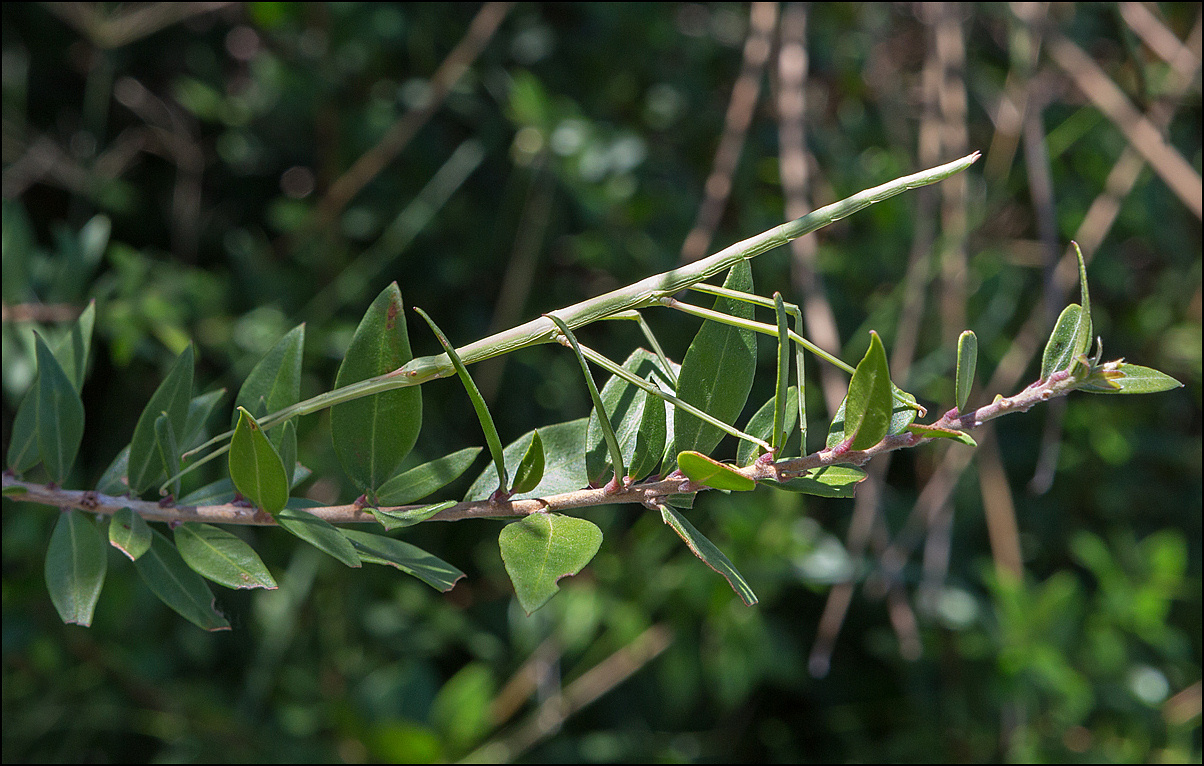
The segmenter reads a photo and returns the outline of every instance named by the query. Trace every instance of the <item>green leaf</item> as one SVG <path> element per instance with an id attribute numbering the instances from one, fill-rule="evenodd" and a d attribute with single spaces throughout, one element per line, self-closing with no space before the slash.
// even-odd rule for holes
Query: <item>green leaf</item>
<path id="1" fill-rule="evenodd" d="M 150 547 L 152 540 L 150 527 L 142 517 L 127 507 L 115 513 L 109 525 L 109 542 L 133 561 L 137 561 Z"/>
<path id="2" fill-rule="evenodd" d="M 707 320 L 703 324 L 687 351 L 682 363 L 677 394 L 681 399 L 726 423 L 732 423 L 739 417 L 750 392 L 755 372 L 756 345 L 753 331 Z M 674 453 L 693 451 L 708 455 L 725 435 L 721 430 L 678 408 L 674 408 Z M 753 292 L 751 268 L 747 261 L 741 261 L 730 269 L 723 287 L 744 292 Z M 753 318 L 753 306 L 745 302 L 719 296 L 715 302 L 713 310 L 749 320 Z"/>
<path id="3" fill-rule="evenodd" d="M 92 299 L 68 332 L 60 339 L 55 349 L 55 355 L 77 391 L 81 391 L 86 376 L 88 359 L 95 321 L 95 299 Z"/>
<path id="4" fill-rule="evenodd" d="M 546 315 L 554 322 L 562 335 L 567 338 L 577 358 L 585 379 L 592 403 L 594 413 L 600 413 L 598 423 L 607 444 L 610 461 L 613 467 L 615 484 L 621 484 L 623 477 L 627 475 L 626 467 L 620 447 L 609 417 L 601 417 L 605 412 L 605 408 L 585 358 L 573 333 L 564 322 L 553 314 Z"/>
<path id="5" fill-rule="evenodd" d="M 1092 372 L 1091 376 L 1077 389 L 1092 393 L 1121 394 L 1140 394 L 1161 392 L 1181 387 L 1182 383 L 1170 376 L 1151 368 L 1120 362 L 1116 362 L 1103 365 Z"/>
<path id="6" fill-rule="evenodd" d="M 251 546 L 233 534 L 212 525 L 188 521 L 174 530 L 174 539 L 180 554 L 189 567 L 209 580 L 234 589 L 264 588 L 275 589 L 277 584 L 267 568 Z"/>
<path id="7" fill-rule="evenodd" d="M 719 462 L 697 452 L 685 451 L 678 454 L 677 462 L 679 470 L 693 481 L 715 489 L 739 491 L 749 491 L 755 489 L 756 481 L 738 472 L 734 467 Z"/>
<path id="8" fill-rule="evenodd" d="M 373 492 L 391 476 L 415 444 L 422 422 L 422 405 L 420 387 L 414 386 L 380 393 L 336 405 L 331 408 L 331 427 L 335 450 L 345 471 L 362 491 Z M 343 387 L 396 370 L 412 359 L 400 290 L 395 282 L 383 290 L 366 312 L 357 329 L 336 377 L 336 387 Z"/>
<path id="9" fill-rule="evenodd" d="M 191 398 L 188 406 L 183 433 L 179 441 L 181 449 L 186 451 L 199 445 L 204 438 L 206 425 L 211 414 L 216 406 L 225 395 L 226 391 L 223 387 Z"/>
<path id="10" fill-rule="evenodd" d="M 423 522 L 441 511 L 451 507 L 457 503 L 453 500 L 426 505 L 418 508 L 403 510 L 386 510 L 374 508 L 369 510 L 376 519 L 387 531 L 410 526 Z"/>
<path id="11" fill-rule="evenodd" d="M 778 399 L 776 395 L 764 403 L 749 420 L 743 430 L 747 433 L 767 441 L 771 439 L 777 412 Z M 786 408 L 784 415 L 784 440 L 792 434 L 797 423 L 798 389 L 792 385 L 787 391 L 785 402 Z M 756 443 L 742 439 L 737 446 L 737 464 L 741 466 L 751 465 L 764 450 Z"/>
<path id="12" fill-rule="evenodd" d="M 188 409 L 192 396 L 194 365 L 194 348 L 190 343 L 180 355 L 139 416 L 131 442 L 128 470 L 128 480 L 131 491 L 135 494 L 140 494 L 163 476 L 162 462 L 158 452 L 155 423 L 160 414 L 166 412 L 176 434 L 186 433 Z"/>
<path id="13" fill-rule="evenodd" d="M 96 491 L 106 494 L 119 495 L 129 492 L 129 487 L 126 481 L 130 449 L 128 443 L 117 455 L 103 473 L 96 485 Z"/>
<path id="14" fill-rule="evenodd" d="M 1071 241 L 1076 253 L 1080 280 L 1081 306 L 1080 322 L 1076 326 L 1073 357 L 1077 357 L 1090 351 L 1093 334 L 1093 324 L 1085 263 L 1081 250 L 1076 242 Z"/>
<path id="15" fill-rule="evenodd" d="M 155 420 L 156 444 L 165 471 L 168 476 L 173 476 L 181 469 L 180 458 L 181 451 L 178 445 L 175 434 L 167 415 L 163 413 Z M 173 494 L 179 495 L 180 480 L 176 479 Z"/>
<path id="16" fill-rule="evenodd" d="M 581 489 L 587 485 L 583 449 L 588 418 L 583 418 L 538 428 L 544 448 L 546 459 L 543 477 L 539 485 L 531 491 L 514 495 L 513 499 L 540 497 Z M 464 497 L 466 501 L 484 500 L 490 497 L 498 487 L 496 474 L 491 466 L 486 468 L 474 482 Z M 505 459 L 512 464 L 517 462 L 526 452 L 536 431 L 530 431 L 506 447 L 504 451 Z"/>
<path id="17" fill-rule="evenodd" d="M 844 426 L 845 438 L 851 450 L 864 450 L 880 442 L 888 434 L 894 403 L 886 353 L 877 332 L 871 331 L 871 342 L 864 357 L 857 366 L 850 382 L 844 409 Z"/>
<path id="18" fill-rule="evenodd" d="M 1059 317 L 1044 349 L 1041 370 L 1041 379 L 1046 380 L 1054 373 L 1069 368 L 1077 357 L 1085 351 L 1077 351 L 1081 328 L 1084 326 L 1082 307 L 1078 304 L 1069 304 Z"/>
<path id="19" fill-rule="evenodd" d="M 757 598 L 751 588 L 727 557 L 708 539 L 704 536 L 681 514 L 671 506 L 663 505 L 661 509 L 664 523 L 672 527 L 694 554 L 716 572 L 723 576 L 746 605 L 751 606 L 757 603 Z"/>
<path id="20" fill-rule="evenodd" d="M 545 465 L 545 457 L 541 439 L 537 430 L 534 435 L 531 443 L 515 471 L 515 475 L 510 494 L 532 491 L 541 482 Z"/>
<path id="21" fill-rule="evenodd" d="M 602 531 L 589 520 L 555 514 L 536 512 L 504 527 L 499 537 L 502 558 L 520 604 L 529 615 L 545 604 L 559 589 L 557 581 L 564 577 L 575 575 L 596 555 L 602 540 Z"/>
<path id="22" fill-rule="evenodd" d="M 305 329 L 304 323 L 295 327 L 283 336 L 256 364 L 242 384 L 235 399 L 235 406 L 245 408 L 257 418 L 278 411 L 295 403 L 299 397 Z"/>
<path id="23" fill-rule="evenodd" d="M 790 350 L 791 344 L 788 334 L 787 315 L 781 293 L 775 292 L 774 296 L 778 335 L 778 360 L 775 403 L 771 444 L 779 454 L 793 426 L 786 423 L 788 399 Z"/>
<path id="24" fill-rule="evenodd" d="M 459 579 L 465 577 L 464 573 L 448 563 L 413 545 L 393 538 L 345 528 L 342 533 L 358 552 L 361 561 L 392 566 L 421 580 L 437 590 L 444 592 L 450 590 Z"/>
<path id="25" fill-rule="evenodd" d="M 613 427 L 628 474 L 636 482 L 652 473 L 661 461 L 666 442 L 666 425 L 665 404 L 663 400 L 640 389 L 618 375 L 613 375 L 604 385 L 600 394 L 606 416 Z M 613 473 L 608 446 L 604 436 L 596 408 L 590 415 L 586 435 L 586 460 L 587 474 L 591 482 L 599 482 L 608 472 Z M 661 379 L 667 381 L 668 377 L 657 356 L 646 349 L 638 348 L 621 365 L 636 375 L 647 380 Z"/>
<path id="26" fill-rule="evenodd" d="M 253 504 L 274 515 L 280 512 L 286 505 L 289 493 L 288 479 L 281 458 L 253 417 L 245 409 L 239 407 L 240 417 L 230 444 L 228 463 L 231 478 L 237 490 Z"/>
<path id="27" fill-rule="evenodd" d="M 964 410 L 973 386 L 977 359 L 977 339 L 974 331 L 966 330 L 959 336 L 957 353 L 956 382 L 956 407 L 959 413 Z"/>
<path id="28" fill-rule="evenodd" d="M 199 627 L 207 631 L 230 630 L 230 623 L 215 610 L 215 600 L 204 579 L 187 565 L 173 543 L 160 533 L 153 530 L 151 548 L 134 562 L 140 576 L 153 593 L 170 608 Z"/>
<path id="29" fill-rule="evenodd" d="M 45 577 L 52 602 L 64 623 L 89 626 L 103 585 L 107 566 L 106 546 L 91 520 L 82 511 L 71 510 L 60 513 L 47 550 L 45 565 Z"/>
<path id="30" fill-rule="evenodd" d="M 14 417 L 7 456 L 7 464 L 10 470 L 19 475 L 31 469 L 40 462 L 38 447 L 37 415 L 38 403 L 37 399 L 38 379 L 35 375 L 32 386 L 23 397 Z"/>
<path id="31" fill-rule="evenodd" d="M 276 522 L 287 531 L 299 538 L 337 559 L 349 567 L 356 568 L 361 567 L 361 560 L 352 544 L 340 532 L 337 528 L 320 518 L 298 508 L 286 508 L 275 515 Z"/>
<path id="32" fill-rule="evenodd" d="M 471 447 L 423 464 L 393 477 L 378 489 L 377 500 L 381 505 L 404 505 L 418 500 L 431 494 L 457 478 L 473 463 L 481 451 L 481 447 Z"/>
<path id="33" fill-rule="evenodd" d="M 925 438 L 947 438 L 964 444 L 972 447 L 976 447 L 977 443 L 969 433 L 955 429 L 947 429 L 931 425 L 919 424 L 913 424 L 908 427 L 909 431 Z"/>
<path id="34" fill-rule="evenodd" d="M 854 497 L 856 486 L 868 476 L 863 470 L 851 466 L 841 465 L 832 465 L 809 471 L 808 475 L 783 482 L 766 482 L 777 488 L 823 497 L 838 498 Z"/>
<path id="35" fill-rule="evenodd" d="M 425 320 L 447 353 L 468 395 L 476 413 L 487 443 L 498 477 L 498 486 L 504 490 L 508 483 L 505 457 L 497 430 L 487 405 L 467 369 L 458 355 L 454 347 L 430 317 L 418 307 L 414 309 Z"/>
<path id="36" fill-rule="evenodd" d="M 39 454 L 42 462 L 54 482 L 62 484 L 70 471 L 81 444 L 84 428 L 84 408 L 78 392 L 40 336 L 35 332 L 36 353 L 38 369 L 37 382 L 37 436 Z"/>

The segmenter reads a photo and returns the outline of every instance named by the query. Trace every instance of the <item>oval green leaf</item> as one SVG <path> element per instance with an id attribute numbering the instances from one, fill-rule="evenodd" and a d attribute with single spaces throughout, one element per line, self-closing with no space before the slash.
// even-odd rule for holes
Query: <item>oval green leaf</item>
<path id="1" fill-rule="evenodd" d="M 594 557 L 601 545 L 602 531 L 589 520 L 555 514 L 536 512 L 504 527 L 499 537 L 502 558 L 520 604 L 527 614 L 531 614 L 546 603 L 559 589 L 557 582 L 563 577 L 575 575 Z"/>
<path id="2" fill-rule="evenodd" d="M 1046 380 L 1055 372 L 1067 369 L 1082 351 L 1077 351 L 1080 330 L 1083 325 L 1083 312 L 1080 304 L 1070 304 L 1065 308 L 1055 324 L 1043 353 L 1041 371 L 1041 379 Z"/>
<path id="3" fill-rule="evenodd" d="M 1093 393 L 1120 394 L 1140 394 L 1161 392 L 1181 387 L 1182 383 L 1170 376 L 1151 368 L 1120 362 L 1111 367 L 1104 365 L 1078 389 Z"/>
<path id="4" fill-rule="evenodd" d="M 749 491 L 755 488 L 757 482 L 742 474 L 734 467 L 716 461 L 700 453 L 689 451 L 679 453 L 677 460 L 679 470 L 694 482 L 716 489 L 738 491 Z"/>
<path id="5" fill-rule="evenodd" d="M 199 627 L 207 631 L 230 630 L 229 622 L 216 611 L 214 597 L 204 579 L 187 565 L 171 541 L 157 531 L 152 530 L 152 543 L 150 549 L 135 561 L 135 566 L 142 579 L 154 594 L 173 610 Z"/>
<path id="6" fill-rule="evenodd" d="M 867 475 L 863 470 L 848 465 L 832 465 L 809 471 L 807 475 L 779 483 L 773 482 L 773 486 L 790 491 L 830 498 L 846 498 L 854 496 L 857 484 L 866 479 Z"/>
<path id="7" fill-rule="evenodd" d="M 428 519 L 432 516 L 456 504 L 454 499 L 411 509 L 401 510 L 386 510 L 374 508 L 369 510 L 377 521 L 389 531 L 414 525 Z"/>
<path id="8" fill-rule="evenodd" d="M 583 418 L 538 428 L 546 458 L 543 477 L 538 486 L 529 492 L 514 494 L 513 499 L 540 497 L 581 489 L 587 485 L 583 447 L 588 419 Z M 488 499 L 496 490 L 498 486 L 496 471 L 490 466 L 485 468 L 472 485 L 464 497 L 467 502 Z M 536 431 L 530 431 L 504 448 L 505 461 L 516 464 L 526 452 Z"/>
<path id="9" fill-rule="evenodd" d="M 286 505 L 289 493 L 288 479 L 281 458 L 253 417 L 244 409 L 239 407 L 240 418 L 231 441 L 228 462 L 231 479 L 240 493 L 255 505 L 274 515 L 280 512 Z"/>
<path id="10" fill-rule="evenodd" d="M 457 581 L 466 576 L 462 571 L 433 555 L 411 544 L 393 538 L 350 529 L 340 531 L 354 547 L 363 562 L 392 566 L 421 580 L 437 590 L 445 592 L 451 589 Z"/>
<path id="11" fill-rule="evenodd" d="M 191 343 L 182 352 L 139 416 L 131 442 L 128 469 L 128 480 L 131 491 L 139 495 L 164 475 L 157 444 L 155 423 L 160 414 L 166 412 L 175 434 L 186 433 L 188 410 L 192 395 L 194 368 L 194 351 Z"/>
<path id="12" fill-rule="evenodd" d="M 107 566 L 106 546 L 91 520 L 82 511 L 71 510 L 60 513 L 47 550 L 44 573 L 51 599 L 63 623 L 89 626 L 103 585 Z"/>
<path id="13" fill-rule="evenodd" d="M 978 345 L 974 331 L 966 330 L 959 336 L 957 352 L 957 362 L 955 382 L 956 394 L 955 398 L 957 411 L 963 412 L 973 385 L 976 368 Z"/>
<path id="14" fill-rule="evenodd" d="M 305 326 L 301 324 L 289 331 L 257 363 L 243 383 L 235 400 L 235 406 L 244 408 L 257 418 L 276 412 L 299 401 Z M 279 446 L 278 435 L 273 441 Z"/>
<path id="15" fill-rule="evenodd" d="M 422 405 L 420 387 L 414 386 L 372 395 L 334 406 L 331 410 L 331 427 L 334 446 L 343 468 L 362 491 L 373 492 L 390 477 L 413 447 L 421 427 Z M 358 327 L 336 377 L 336 387 L 343 387 L 396 370 L 412 359 L 400 289 L 395 282 L 384 289 L 368 309 Z"/>
<path id="16" fill-rule="evenodd" d="M 514 481 L 509 494 L 528 492 L 534 489 L 541 482 L 545 466 L 545 457 L 541 438 L 537 430 L 527 450 L 515 471 Z"/>
<path id="17" fill-rule="evenodd" d="M 684 401 L 695 406 L 725 423 L 732 423 L 739 417 L 750 392 L 755 372 L 756 354 L 755 333 L 707 319 L 703 324 L 683 358 L 677 394 Z M 724 432 L 679 408 L 674 408 L 674 453 L 689 451 L 709 454 L 724 436 Z M 730 269 L 723 286 L 729 289 L 751 293 L 753 289 L 751 267 L 747 261 L 742 261 Z M 714 310 L 733 316 L 751 320 L 753 316 L 753 306 L 745 302 L 719 296 L 715 301 Z"/>
<path id="18" fill-rule="evenodd" d="M 892 417 L 892 410 L 894 403 L 886 353 L 879 337 L 875 331 L 871 331 L 871 343 L 865 355 L 854 371 L 845 401 L 844 422 L 845 439 L 852 450 L 863 450 L 875 445 L 887 435 Z"/>
<path id="19" fill-rule="evenodd" d="M 265 588 L 274 589 L 278 586 L 267 568 L 251 546 L 236 536 L 215 526 L 188 521 L 174 530 L 174 538 L 178 551 L 189 567 L 209 580 L 233 589 Z"/>
<path id="20" fill-rule="evenodd" d="M 38 451 L 42 462 L 54 482 L 62 484 L 70 471 L 81 444 L 84 428 L 84 406 L 74 385 L 40 336 L 35 332 L 36 355 L 38 368 L 37 381 L 38 390 L 36 415 Z"/>
<path id="21" fill-rule="evenodd" d="M 109 543 L 123 553 L 133 561 L 137 561 L 151 546 L 151 529 L 144 519 L 127 507 L 119 510 L 113 517 L 109 525 Z"/>

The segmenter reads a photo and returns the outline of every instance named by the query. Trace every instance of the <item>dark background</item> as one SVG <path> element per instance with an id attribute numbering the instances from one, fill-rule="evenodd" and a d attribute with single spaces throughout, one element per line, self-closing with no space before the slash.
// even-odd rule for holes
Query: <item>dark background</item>
<path id="1" fill-rule="evenodd" d="M 889 348 L 895 379 L 938 413 L 951 405 L 952 340 L 967 327 L 980 337 L 978 404 L 1033 381 L 1045 332 L 1075 291 L 1059 290 L 1052 266 L 1076 237 L 1089 257 L 1092 305 L 1107 356 L 1161 369 L 1187 386 L 1144 398 L 1081 395 L 1000 421 L 976 451 L 934 444 L 896 455 L 854 502 L 771 492 L 701 497 L 690 519 L 730 556 L 762 600 L 749 609 L 651 513 L 633 506 L 590 510 L 606 537 L 596 560 L 532 618 L 517 608 L 497 550 L 497 522 L 419 525 L 404 536 L 469 573 L 447 596 L 387 568 L 348 569 L 276 530 L 247 531 L 282 586 L 274 592 L 214 592 L 234 631 L 207 635 L 159 603 L 116 551 L 91 629 L 60 624 L 41 572 L 54 512 L 4 500 L 4 761 L 422 761 L 477 757 L 537 761 L 1200 760 L 1201 494 L 1200 6 L 1196 4 L 781 4 L 521 4 L 504 11 L 468 4 L 3 4 L 4 436 L 33 372 L 31 328 L 52 334 L 93 297 L 99 307 L 83 445 L 70 487 L 91 487 L 124 443 L 168 364 L 190 339 L 197 345 L 199 388 L 235 390 L 256 360 L 296 323 L 307 322 L 304 397 L 328 390 L 359 316 L 390 279 L 459 343 L 677 265 L 690 231 L 708 253 L 784 221 L 794 188 L 811 208 L 979 149 L 985 157 L 960 178 L 890 200 L 753 262 L 759 291 L 803 301 L 800 259 L 813 259 L 847 360 L 859 359 L 874 328 Z M 589 412 L 575 359 L 547 345 L 473 368 L 505 439 Z M 475 416 L 457 383 L 425 385 L 424 427 L 412 463 L 482 442 Z M 331 450 L 327 415 L 300 421 L 301 460 L 316 472 L 301 493 L 328 503 L 354 498 Z M 446 96 L 425 111 L 433 79 L 478 15 L 504 15 Z M 749 121 L 730 173 L 716 157 L 742 66 L 760 92 L 731 110 Z M 607 323 L 581 331 L 583 339 L 618 360 L 642 342 L 634 328 Z M 698 322 L 663 310 L 647 315 L 670 355 L 680 359 Z M 808 57 L 805 85 L 785 92 L 778 55 L 803 39 Z M 827 407 L 815 363 L 808 391 L 814 449 Z M 772 382 L 772 347 L 766 341 L 750 408 L 768 398 Z M 790 128 L 805 135 L 807 178 L 789 175 Z M 434 353 L 436 341 L 411 320 L 415 353 Z M 802 121 L 781 114 L 779 98 L 803 94 Z M 332 190 L 348 172 L 363 188 L 342 202 Z M 770 56 L 757 70 L 756 23 L 760 18 Z M 1134 148 L 1144 119 L 1165 139 Z M 355 163 L 392 145 L 378 171 Z M 416 127 L 409 141 L 389 143 L 398 123 Z M 112 235 L 89 247 L 107 219 Z"/>

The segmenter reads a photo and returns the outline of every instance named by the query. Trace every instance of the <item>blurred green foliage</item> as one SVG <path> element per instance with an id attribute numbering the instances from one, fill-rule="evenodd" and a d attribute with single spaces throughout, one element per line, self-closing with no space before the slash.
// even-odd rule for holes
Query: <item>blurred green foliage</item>
<path id="1" fill-rule="evenodd" d="M 1201 558 L 1201 225 L 1153 171 L 1143 170 L 1090 267 L 1094 315 L 1108 354 L 1169 372 L 1188 387 L 1155 397 L 1072 397 L 1061 421 L 1042 409 L 1001 421 L 995 431 L 1017 509 L 1025 580 L 1001 579 L 992 565 L 979 482 L 971 469 L 955 488 L 950 562 L 934 600 L 916 602 L 921 657 L 903 660 L 874 555 L 849 555 L 842 541 L 852 503 L 770 491 L 701 497 L 690 517 L 738 566 L 762 601 L 749 609 L 649 511 L 606 507 L 589 514 L 605 535 L 599 556 L 531 618 L 517 606 L 501 563 L 495 522 L 417 525 L 405 536 L 470 574 L 445 597 L 389 568 L 350 570 L 271 529 L 239 529 L 274 571 L 279 591 L 216 593 L 234 631 L 207 635 L 164 608 L 115 550 L 92 629 L 61 625 L 40 574 L 55 513 L 4 500 L 4 760 L 437 761 L 469 755 L 537 761 L 1200 760 Z M 431 78 L 480 9 L 458 4 L 238 4 L 203 13 L 192 8 L 3 4 L 3 360 L 5 436 L 33 373 L 33 328 L 55 337 L 55 317 L 20 318 L 20 306 L 77 311 L 94 297 L 98 311 L 83 450 L 67 487 L 91 486 L 131 435 L 137 414 L 188 340 L 197 344 L 199 385 L 234 392 L 258 359 L 298 322 L 307 321 L 303 397 L 328 389 L 361 314 L 383 285 L 396 278 L 407 303 L 425 308 L 456 344 L 672 266 L 699 207 L 747 32 L 749 8 L 738 4 L 519 4 L 404 149 L 344 207 L 326 214 L 321 203 L 334 181 L 431 97 Z M 818 203 L 916 170 L 922 67 L 933 45 L 932 8 L 899 4 L 817 4 L 808 10 L 807 134 Z M 1059 250 L 1074 234 L 1127 144 L 1123 134 L 1042 55 L 1029 74 L 1023 26 L 1006 4 L 961 7 L 969 149 L 992 147 L 1008 78 L 1021 78 L 1041 116 Z M 998 364 L 1041 293 L 1040 205 L 1023 148 L 1000 171 L 970 170 L 966 323 L 980 339 L 980 379 Z M 919 191 L 872 208 L 820 234 L 818 262 L 850 359 L 860 358 L 872 327 L 892 349 L 915 229 L 940 217 L 938 198 Z M 586 415 L 590 404 L 572 355 L 550 345 L 474 368 L 506 442 L 535 427 Z M 1162 103 L 1170 71 L 1118 5 L 1053 5 L 1037 24 L 1077 42 L 1143 111 Z M 783 221 L 776 111 L 763 91 L 714 241 L 723 246 Z M 476 415 L 453 381 L 424 385 L 424 427 L 412 463 L 480 444 Z M 1165 135 L 1198 174 L 1201 167 L 1198 4 L 1141 6 L 1194 49 L 1197 73 Z M 936 406 L 952 403 L 953 350 L 933 309 L 926 313 L 906 388 Z M 880 503 L 886 530 L 899 531 L 944 448 L 929 446 L 894 458 Z M 315 472 L 303 492 L 324 502 L 351 500 L 322 415 L 300 421 L 300 459 Z M 824 679 L 810 677 L 807 661 L 831 585 L 861 582 Z M 562 723 L 540 729 L 538 717 L 591 669 L 605 694 Z M 584 329 L 582 339 L 618 360 L 643 341 L 628 322 Z M 669 353 L 679 357 L 698 324 L 667 312 L 648 316 Z M 787 290 L 791 256 L 786 248 L 756 259 L 758 286 Z M 1061 446 L 1050 491 L 1029 493 L 1047 427 Z M 669 646 L 621 683 L 613 663 L 664 634 Z M 753 403 L 770 396 L 774 355 L 765 343 Z M 923 578 L 918 554 L 899 573 L 906 594 Z M 411 321 L 415 353 L 435 353 L 438 344 Z M 134 11 L 166 12 L 164 24 Z"/>

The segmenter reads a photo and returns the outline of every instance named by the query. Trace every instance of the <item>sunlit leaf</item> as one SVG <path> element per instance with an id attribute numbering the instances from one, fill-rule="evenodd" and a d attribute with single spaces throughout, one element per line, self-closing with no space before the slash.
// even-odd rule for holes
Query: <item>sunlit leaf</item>
<path id="1" fill-rule="evenodd" d="M 857 366 L 850 382 L 844 408 L 844 426 L 845 438 L 851 450 L 863 450 L 875 445 L 888 434 L 894 403 L 887 359 L 885 350 L 877 333 L 871 330 L 871 342 L 864 357 Z"/>
<path id="2" fill-rule="evenodd" d="M 974 331 L 966 330 L 959 336 L 957 352 L 957 362 L 955 382 L 956 400 L 956 407 L 959 412 L 963 412 L 969 397 L 974 381 L 977 358 L 977 339 Z"/>
<path id="3" fill-rule="evenodd" d="M 288 480 L 281 458 L 256 421 L 246 410 L 239 407 L 240 417 L 230 444 L 228 463 L 231 478 L 238 491 L 255 505 L 272 514 L 277 514 L 287 503 L 289 492 Z"/>
<path id="4" fill-rule="evenodd" d="M 46 554 L 45 577 L 52 602 L 64 623 L 89 626 L 103 585 L 107 566 L 106 546 L 92 521 L 82 511 L 70 510 L 59 514 Z"/>
<path id="5" fill-rule="evenodd" d="M 712 569 L 724 577 L 745 604 L 750 606 L 756 604 L 758 599 L 748 584 L 727 557 L 708 539 L 704 536 L 681 514 L 672 506 L 665 505 L 661 507 L 663 521 L 678 534 L 694 554 Z"/>
<path id="6" fill-rule="evenodd" d="M 1093 393 L 1118 394 L 1140 394 L 1161 392 L 1181 387 L 1182 383 L 1170 376 L 1151 368 L 1120 362 L 1104 366 L 1077 389 Z"/>
<path id="7" fill-rule="evenodd" d="M 754 480 L 742 474 L 734 467 L 714 460 L 700 453 L 687 451 L 679 454 L 677 460 L 679 470 L 694 482 L 716 489 L 739 491 L 749 491 L 755 489 L 756 484 Z"/>
<path id="8" fill-rule="evenodd" d="M 1084 325 L 1082 307 L 1077 304 L 1069 304 L 1059 317 L 1045 347 L 1042 358 L 1041 379 L 1046 380 L 1055 372 L 1068 369 L 1082 351 L 1076 351 L 1080 336 L 1081 330 Z"/>
<path id="9" fill-rule="evenodd" d="M 335 450 L 344 469 L 362 491 L 374 491 L 391 476 L 415 444 L 422 423 L 422 405 L 420 387 L 413 386 L 375 394 L 331 407 L 331 428 Z M 400 289 L 395 282 L 385 288 L 367 310 L 356 331 L 336 378 L 336 387 L 343 387 L 396 370 L 412 359 Z"/>
<path id="10" fill-rule="evenodd" d="M 178 551 L 190 568 L 210 580 L 233 589 L 260 588 L 275 589 L 277 584 L 265 565 L 250 545 L 231 533 L 211 525 L 188 521 L 175 529 L 174 538 Z"/>
<path id="11" fill-rule="evenodd" d="M 207 631 L 230 630 L 230 624 L 215 610 L 215 600 L 204 579 L 187 565 L 173 543 L 159 532 L 152 530 L 152 543 L 150 549 L 134 562 L 141 578 L 155 595 L 169 607 L 199 627 Z"/>
<path id="12" fill-rule="evenodd" d="M 502 558 L 520 604 L 529 615 L 542 606 L 559 590 L 557 583 L 563 577 L 575 575 L 596 555 L 602 540 L 602 531 L 588 520 L 556 514 L 532 513 L 521 520 L 505 525 L 499 537 Z"/>
<path id="13" fill-rule="evenodd" d="M 457 581 L 465 576 L 462 571 L 433 555 L 411 544 L 393 538 L 345 528 L 342 533 L 354 547 L 363 562 L 390 565 L 421 580 L 437 590 L 445 592 L 451 589 Z"/>
<path id="14" fill-rule="evenodd" d="M 931 425 L 917 424 L 913 424 L 908 427 L 909 431 L 925 438 L 944 438 L 953 440 L 972 447 L 976 447 L 977 443 L 968 432 L 955 429 L 946 429 Z"/>

